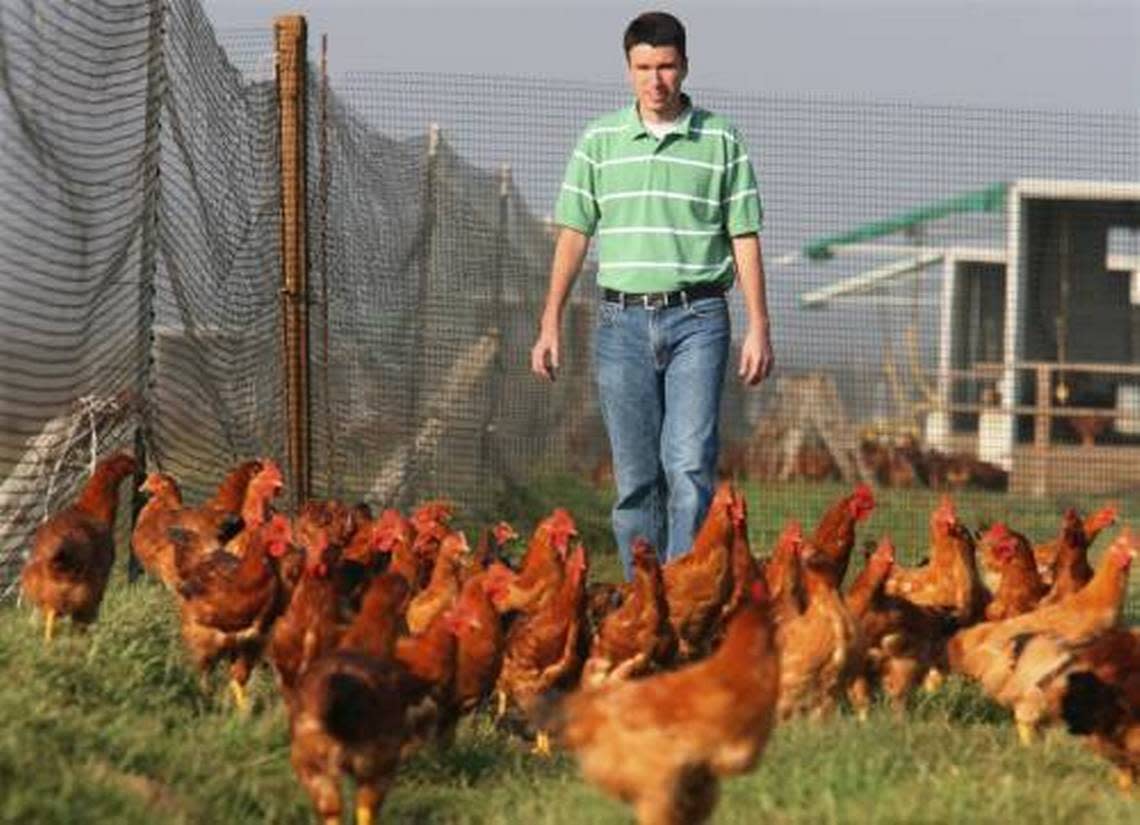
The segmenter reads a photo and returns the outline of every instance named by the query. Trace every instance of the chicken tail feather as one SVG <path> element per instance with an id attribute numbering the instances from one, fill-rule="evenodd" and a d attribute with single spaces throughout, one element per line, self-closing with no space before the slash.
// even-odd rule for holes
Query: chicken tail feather
<path id="1" fill-rule="evenodd" d="M 1062 698 L 1061 714 L 1070 733 L 1077 735 L 1087 735 L 1107 727 L 1118 713 L 1119 690 L 1101 680 L 1095 674 L 1088 672 L 1076 672 L 1068 675 L 1065 693 Z"/>

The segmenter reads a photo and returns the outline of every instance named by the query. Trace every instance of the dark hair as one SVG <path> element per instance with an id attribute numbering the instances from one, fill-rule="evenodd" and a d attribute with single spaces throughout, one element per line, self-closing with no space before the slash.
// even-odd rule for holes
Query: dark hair
<path id="1" fill-rule="evenodd" d="M 679 53 L 682 60 L 687 62 L 686 47 L 686 35 L 684 27 L 680 20 L 666 12 L 647 12 L 636 17 L 628 26 L 624 34 L 623 45 L 627 60 L 631 48 L 641 44 L 647 44 L 654 47 L 675 47 Z"/>

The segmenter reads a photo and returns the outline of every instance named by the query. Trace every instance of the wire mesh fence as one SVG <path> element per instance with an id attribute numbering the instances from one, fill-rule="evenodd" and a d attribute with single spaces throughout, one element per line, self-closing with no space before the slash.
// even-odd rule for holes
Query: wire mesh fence
<path id="1" fill-rule="evenodd" d="M 0 579 L 8 592 L 32 531 L 44 514 L 57 508 L 86 476 L 90 453 L 145 446 L 151 466 L 173 472 L 189 497 L 198 495 L 239 455 L 281 453 L 278 317 L 276 96 L 272 82 L 247 82 L 227 59 L 198 3 L 150 1 L 130 3 L 16 2 L 0 6 L 0 141 L 0 190 L 5 208 L 0 219 L 2 355 L 6 364 L 0 383 L 0 475 L 5 480 L 0 505 Z"/>
<path id="2" fill-rule="evenodd" d="M 759 95 L 696 88 L 692 97 L 737 124 L 759 175 L 766 216 L 763 236 L 778 370 L 760 390 L 746 391 L 729 379 L 723 410 L 725 471 L 763 485 L 773 502 L 817 502 L 857 478 L 910 491 L 893 499 L 918 534 L 935 489 L 1011 490 L 1044 496 L 1044 514 L 1113 493 L 1128 509 L 1140 444 L 1140 346 L 1140 192 L 1140 115 L 978 109 Z M 136 443 L 196 497 L 239 457 L 288 454 L 282 287 L 279 107 L 272 30 L 215 33 L 195 0 L 140 0 L 134 3 L 11 2 L 0 7 L 0 280 L 0 342 L 1 580 L 12 582 L 32 528 L 83 479 L 92 452 Z M 553 387 L 532 380 L 527 366 L 556 233 L 548 216 L 576 138 L 589 118 L 627 103 L 625 87 L 498 77 L 402 74 L 347 75 L 323 84 L 312 37 L 305 114 L 309 432 L 312 493 L 398 506 L 441 494 L 476 512 L 494 507 L 504 491 L 561 471 L 597 482 L 607 476 L 607 449 L 594 394 L 589 345 L 597 296 L 589 262 L 568 309 L 563 370 Z M 733 297 L 737 333 L 744 315 Z"/>

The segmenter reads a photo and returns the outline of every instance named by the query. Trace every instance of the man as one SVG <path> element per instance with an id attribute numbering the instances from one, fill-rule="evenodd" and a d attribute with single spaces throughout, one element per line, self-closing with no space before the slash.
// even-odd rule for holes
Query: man
<path id="1" fill-rule="evenodd" d="M 600 403 L 612 450 L 617 497 L 611 518 L 626 575 L 630 576 L 631 542 L 644 535 L 668 561 L 687 552 L 712 500 L 718 444 L 718 413 L 731 336 L 725 291 L 732 285 L 734 267 L 744 300 L 749 326 L 743 340 L 738 375 L 747 386 L 762 382 L 773 366 L 760 244 L 762 212 L 754 172 L 738 134 L 726 120 L 694 105 L 680 89 L 688 71 L 684 27 L 673 15 L 657 12 L 642 14 L 628 26 L 623 41 L 635 103 L 590 123 L 574 150 L 556 206 L 555 220 L 560 227 L 538 339 L 531 352 L 531 371 L 552 382 L 559 366 L 561 316 L 564 304 L 580 270 L 592 235 L 599 235 L 599 284 L 603 290 L 594 345 Z"/>

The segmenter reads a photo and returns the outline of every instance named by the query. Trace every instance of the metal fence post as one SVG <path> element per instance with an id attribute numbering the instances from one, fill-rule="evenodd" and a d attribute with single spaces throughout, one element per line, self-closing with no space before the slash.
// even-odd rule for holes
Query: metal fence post
<path id="1" fill-rule="evenodd" d="M 415 367 L 410 378 L 410 392 L 408 433 L 417 432 L 424 417 L 423 402 L 423 387 L 429 361 L 425 351 L 430 344 L 425 335 L 427 308 L 433 285 L 432 257 L 437 218 L 438 153 L 440 137 L 440 126 L 433 122 L 429 127 L 423 186 L 422 220 L 419 231 L 418 242 L 421 257 L 417 275 L 416 300 L 413 310 L 415 320 L 413 327 L 411 362 Z M 409 503 L 415 495 L 415 486 L 419 483 L 420 455 L 414 448 L 409 459 L 410 466 L 404 480 L 414 488 L 397 491 L 397 495 Z"/>
<path id="2" fill-rule="evenodd" d="M 496 339 L 495 353 L 491 366 L 487 408 L 484 412 L 481 430 L 480 467 L 482 477 L 490 478 L 505 471 L 499 436 L 496 431 L 503 405 L 505 366 L 503 350 L 506 343 L 508 318 L 504 304 L 505 296 L 505 277 L 504 268 L 507 262 L 510 243 L 509 211 L 512 185 L 510 164 L 503 163 L 500 169 L 498 201 L 498 213 L 492 269 L 495 287 L 491 296 L 491 321 L 490 330 Z M 492 473 L 492 461 L 496 464 Z"/>
<path id="3" fill-rule="evenodd" d="M 308 361 L 308 305 L 305 193 L 306 129 L 305 107 L 307 46 L 307 25 L 303 15 L 283 15 L 274 20 L 280 145 L 282 289 L 283 309 L 283 343 L 286 389 L 287 454 L 294 504 L 298 506 L 309 496 L 310 468 L 310 441 Z"/>

